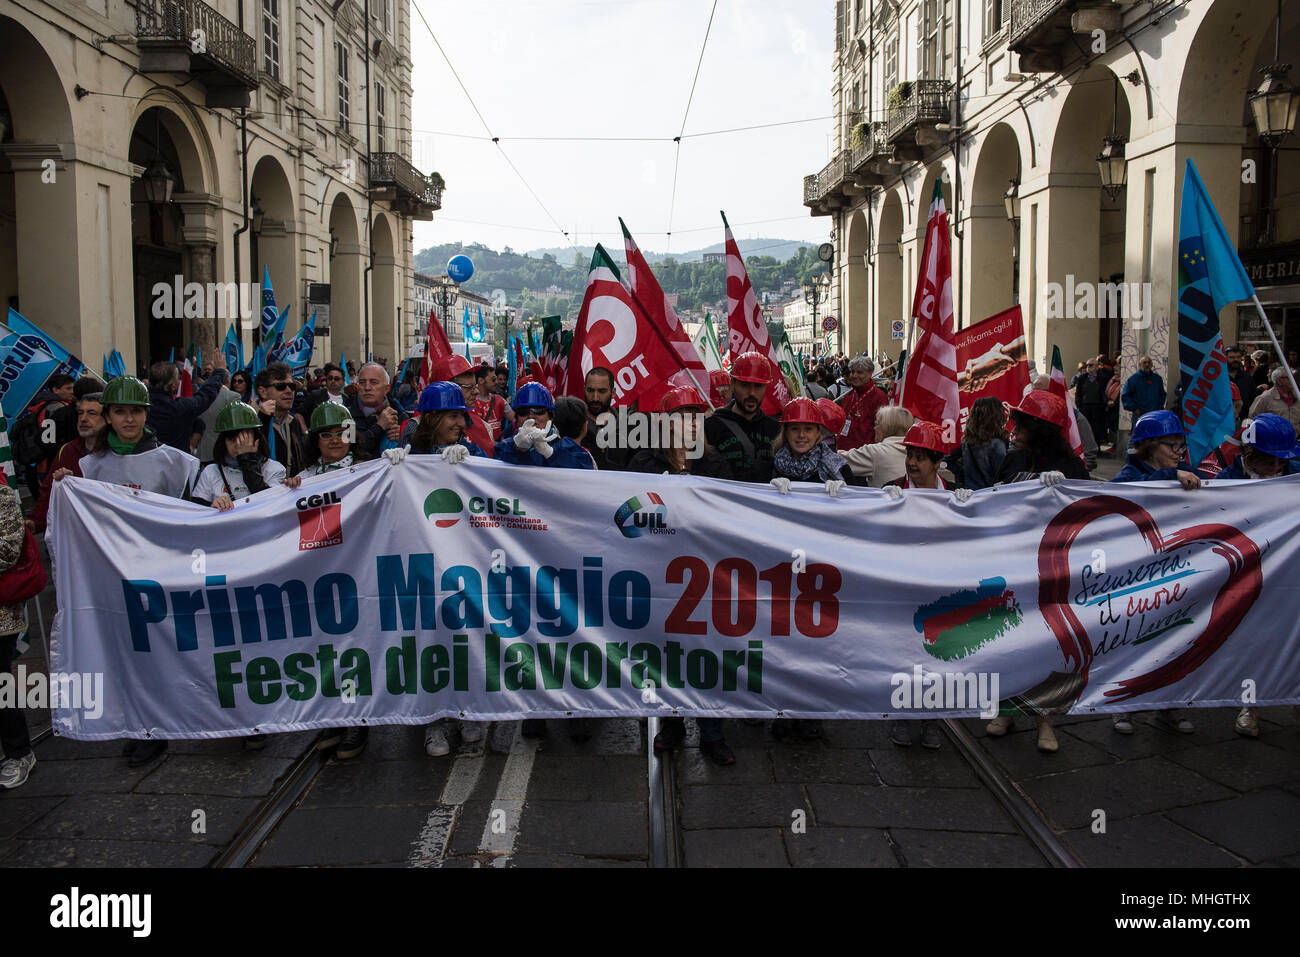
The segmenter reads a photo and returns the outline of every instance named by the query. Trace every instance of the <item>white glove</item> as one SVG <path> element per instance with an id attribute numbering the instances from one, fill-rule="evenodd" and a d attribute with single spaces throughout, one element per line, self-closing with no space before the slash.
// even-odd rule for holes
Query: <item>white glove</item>
<path id="1" fill-rule="evenodd" d="M 520 425 L 514 437 L 514 443 L 520 451 L 525 451 L 534 445 L 535 435 L 541 432 L 535 425 L 535 419 L 530 418 Z"/>
<path id="2" fill-rule="evenodd" d="M 834 498 L 838 498 L 839 493 L 846 483 L 842 480 L 828 480 L 825 485 L 825 490 L 829 497 Z"/>
<path id="3" fill-rule="evenodd" d="M 779 493 L 785 495 L 790 494 L 791 488 L 791 481 L 787 478 L 778 476 L 772 479 L 770 483 Z"/>
<path id="4" fill-rule="evenodd" d="M 1051 487 L 1060 483 L 1065 477 L 1063 473 L 1059 471 L 1045 471 L 1040 474 L 1040 482 L 1045 487 Z"/>
<path id="5" fill-rule="evenodd" d="M 898 486 L 886 486 L 882 489 L 890 500 L 897 500 L 903 498 L 903 489 Z"/>
<path id="6" fill-rule="evenodd" d="M 953 491 L 958 502 L 963 503 L 967 502 L 973 494 L 973 490 L 966 488 L 959 488 Z"/>
<path id="7" fill-rule="evenodd" d="M 382 453 L 383 457 L 389 461 L 391 465 L 396 466 L 401 465 L 407 454 L 407 449 L 404 447 L 398 447 L 385 450 Z"/>
<path id="8" fill-rule="evenodd" d="M 448 446 L 442 450 L 441 455 L 444 462 L 451 465 L 456 465 L 462 463 L 465 459 L 469 457 L 469 450 L 464 446 L 457 444 L 453 444 Z"/>
<path id="9" fill-rule="evenodd" d="M 1004 484 L 1003 482 L 996 482 L 992 487 L 993 489 L 997 489 L 1001 488 Z"/>

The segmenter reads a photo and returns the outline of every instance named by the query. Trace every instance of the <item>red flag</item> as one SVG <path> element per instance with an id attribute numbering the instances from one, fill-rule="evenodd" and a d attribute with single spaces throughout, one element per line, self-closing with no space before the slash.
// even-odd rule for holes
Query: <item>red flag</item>
<path id="1" fill-rule="evenodd" d="M 957 379 L 954 312 L 952 297 L 950 240 L 941 182 L 936 182 L 912 312 L 921 334 L 915 348 L 909 357 L 904 376 L 901 405 L 920 419 L 940 424 L 952 423 L 954 433 L 961 414 Z"/>
<path id="2" fill-rule="evenodd" d="M 658 394 L 645 396 L 642 404 L 651 403 L 656 407 L 659 399 L 664 392 L 679 385 L 692 386 L 700 390 L 702 395 L 708 396 L 708 372 L 690 336 L 680 322 L 673 308 L 621 217 L 619 221 L 624 233 L 628 275 L 628 285 L 632 296 L 644 310 L 657 333 L 663 338 L 681 366 L 682 372 L 674 375 L 657 390 Z"/>
<path id="3" fill-rule="evenodd" d="M 593 367 L 604 366 L 614 374 L 615 405 L 629 405 L 646 395 L 680 369 L 680 365 L 661 337 L 655 334 L 652 322 L 623 285 L 616 267 L 604 248 L 598 244 L 592 259 L 587 285 L 570 350 L 564 394 L 585 398 L 584 378 Z"/>
<path id="4" fill-rule="evenodd" d="M 442 324 L 438 322 L 433 306 L 431 307 L 426 328 L 426 337 L 425 350 L 418 382 L 418 386 L 420 390 L 430 383 L 431 367 L 436 360 L 449 357 L 452 353 L 451 347 Z"/>
<path id="5" fill-rule="evenodd" d="M 193 388 L 192 381 L 193 367 L 189 358 L 187 356 L 180 370 L 180 378 L 176 398 L 185 398 L 193 396 Z"/>
<path id="6" fill-rule="evenodd" d="M 780 365 L 738 247 L 723 212 L 725 236 L 730 362 L 745 352 L 756 351 L 769 358 L 774 368 L 779 369 Z M 783 378 L 779 374 L 769 386 L 762 407 L 763 412 L 770 415 L 778 414 L 791 398 Z"/>

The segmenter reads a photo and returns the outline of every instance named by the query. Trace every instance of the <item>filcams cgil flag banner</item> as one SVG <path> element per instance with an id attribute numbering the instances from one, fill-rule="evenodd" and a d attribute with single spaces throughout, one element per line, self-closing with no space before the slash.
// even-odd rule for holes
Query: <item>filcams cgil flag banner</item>
<path id="1" fill-rule="evenodd" d="M 1295 615 L 1298 533 L 1293 508 L 1300 477 L 1217 484 L 1189 494 L 1171 483 L 1018 485 L 979 492 L 963 506 L 947 492 L 910 491 L 896 503 L 876 489 L 845 489 L 837 500 L 810 484 L 785 497 L 765 487 L 703 478 L 601 472 L 583 483 L 539 481 L 539 471 L 476 458 L 456 467 L 418 455 L 395 467 L 381 460 L 261 493 L 224 513 L 126 488 L 71 477 L 55 485 L 49 524 L 59 606 L 51 639 L 53 670 L 105 675 L 100 717 L 64 707 L 53 720 L 58 732 L 77 739 L 213 737 L 365 724 L 420 724 L 448 714 L 474 719 L 663 714 L 864 718 L 991 714 L 989 707 L 1114 711 L 1300 703 L 1300 626 Z"/>

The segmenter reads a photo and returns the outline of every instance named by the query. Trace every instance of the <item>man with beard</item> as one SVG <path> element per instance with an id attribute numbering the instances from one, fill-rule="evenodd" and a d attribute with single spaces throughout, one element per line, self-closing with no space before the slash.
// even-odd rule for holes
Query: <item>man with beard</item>
<path id="1" fill-rule="evenodd" d="M 505 423 L 514 420 L 514 413 L 503 397 L 496 392 L 497 378 L 495 370 L 489 366 L 479 366 L 474 372 L 475 395 L 473 397 L 473 409 L 485 424 L 493 443 L 502 437 Z M 491 450 L 490 446 L 485 452 L 490 455 Z"/>
<path id="2" fill-rule="evenodd" d="M 773 457 L 772 445 L 781 428 L 776 419 L 763 414 L 761 409 L 771 377 L 771 368 L 766 357 L 757 352 L 748 352 L 736 358 L 731 369 L 733 399 L 729 405 L 708 417 L 705 422 L 706 442 L 715 448 L 730 468 L 734 479 L 766 484 L 771 477 Z"/>
<path id="3" fill-rule="evenodd" d="M 1239 426 L 1245 411 L 1249 409 L 1255 395 L 1255 380 L 1251 373 L 1245 370 L 1242 353 L 1238 347 L 1230 347 L 1224 350 L 1228 361 L 1228 367 L 1230 382 L 1237 387 L 1242 399 L 1242 413 L 1236 418 Z"/>
<path id="4" fill-rule="evenodd" d="M 584 380 L 585 399 L 589 420 L 586 434 L 581 444 L 591 455 L 598 470 L 625 470 L 630 456 L 630 450 L 616 447 L 610 444 L 603 444 L 598 440 L 601 433 L 600 419 L 603 414 L 610 413 L 614 394 L 614 378 L 610 369 L 603 367 L 595 367 L 588 372 Z"/>

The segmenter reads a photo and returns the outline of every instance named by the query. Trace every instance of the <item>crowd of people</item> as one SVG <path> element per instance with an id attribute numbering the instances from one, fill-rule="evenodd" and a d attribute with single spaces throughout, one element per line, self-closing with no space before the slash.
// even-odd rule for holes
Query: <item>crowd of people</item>
<path id="1" fill-rule="evenodd" d="M 703 455 L 686 454 L 699 446 L 698 416 L 675 417 L 671 443 L 665 448 L 617 448 L 598 440 L 600 416 L 612 410 L 614 373 L 599 366 L 585 376 L 584 397 L 555 397 L 542 383 L 522 380 L 512 396 L 505 393 L 506 371 L 452 356 L 432 362 L 431 385 L 396 389 L 384 364 L 375 361 L 346 369 L 329 362 L 307 379 L 295 378 L 287 365 L 272 362 L 254 376 L 210 369 L 192 396 L 178 398 L 179 370 L 173 362 L 156 363 L 140 378 L 50 382 L 60 424 L 55 449 L 40 461 L 24 463 L 34 500 L 24 520 L 12 489 L 0 489 L 0 573 L 17 562 L 25 531 L 44 533 L 52 485 L 70 474 L 135 487 L 227 511 L 241 499 L 280 484 L 296 487 L 304 478 L 383 457 L 396 468 L 410 455 L 435 455 L 454 466 L 471 457 L 492 457 L 519 467 L 701 475 L 767 485 L 787 495 L 797 483 L 813 483 L 834 498 L 847 485 L 880 488 L 896 500 L 918 489 L 945 490 L 964 503 L 975 490 L 1030 479 L 1049 487 L 1065 479 L 1088 479 L 1096 462 L 1070 448 L 1068 403 L 1039 375 L 1014 410 L 989 397 L 976 400 L 959 435 L 950 423 L 926 422 L 888 401 L 888 379 L 878 380 L 870 357 L 837 357 L 809 367 L 810 396 L 793 399 L 776 417 L 762 411 L 775 372 L 767 357 L 748 352 L 701 383 L 667 390 L 655 411 L 703 415 Z M 1137 416 L 1127 461 L 1113 482 L 1174 480 L 1193 491 L 1213 472 L 1219 479 L 1259 479 L 1300 472 L 1295 398 L 1267 359 L 1229 350 L 1235 389 L 1251 382 L 1252 429 L 1215 449 L 1216 463 L 1187 463 L 1185 432 L 1147 358 L 1121 390 L 1103 356 L 1083 363 L 1074 383 L 1079 427 L 1107 440 L 1112 393 Z M 21 709 L 1 708 L 4 754 L 0 785 L 9 789 L 23 784 L 35 763 Z M 482 723 L 437 721 L 425 728 L 424 747 L 431 757 L 449 754 L 454 729 L 467 744 L 483 740 Z M 735 763 L 720 718 L 698 718 L 701 752 L 721 766 Z M 323 734 L 318 745 L 346 761 L 364 752 L 367 728 L 345 726 Z M 895 746 L 910 747 L 918 723 L 922 747 L 941 746 L 935 723 L 893 721 L 889 733 Z M 0 606 L 0 655 L 10 662 L 22 619 L 21 606 Z M 816 739 L 823 733 L 820 721 L 777 720 L 771 729 L 778 738 Z M 652 745 L 657 753 L 679 747 L 687 734 L 683 718 L 665 719 Z M 129 765 L 143 766 L 167 751 L 166 740 L 129 741 Z M 1058 750 L 1050 714 L 1036 714 L 1038 749 Z M 1239 711 L 1234 730 L 1251 738 L 1259 733 L 1253 710 Z M 567 734 L 581 742 L 593 734 L 590 719 L 566 719 Z M 1191 732 L 1191 721 L 1178 713 L 1162 713 L 1157 719 L 1178 732 Z M 1014 716 L 1006 713 L 989 722 L 986 733 L 998 738 L 1014 726 Z M 540 738 L 548 733 L 546 720 L 524 720 L 522 734 Z M 1130 716 L 1115 716 L 1115 732 L 1134 733 Z M 265 735 L 245 738 L 250 750 L 265 746 Z"/>

